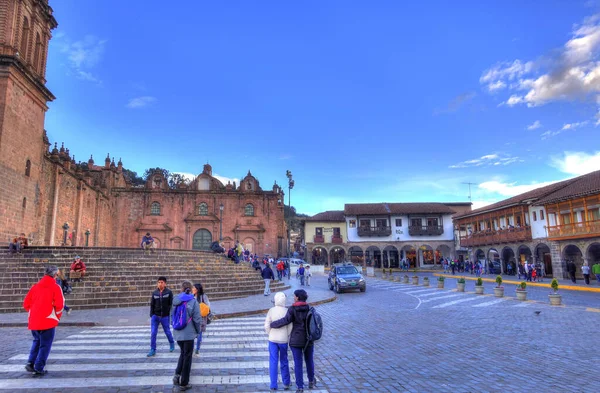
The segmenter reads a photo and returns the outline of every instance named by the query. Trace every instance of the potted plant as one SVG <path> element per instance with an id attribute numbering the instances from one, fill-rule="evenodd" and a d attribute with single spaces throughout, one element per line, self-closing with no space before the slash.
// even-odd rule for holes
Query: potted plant
<path id="1" fill-rule="evenodd" d="M 415 275 L 413 275 L 412 278 L 412 284 L 414 285 L 418 285 L 419 283 L 419 277 Z"/>
<path id="2" fill-rule="evenodd" d="M 423 286 L 427 286 L 426 287 L 430 285 L 429 278 L 430 277 L 424 277 L 423 280 Z"/>
<path id="3" fill-rule="evenodd" d="M 460 292 L 464 292 L 465 290 L 465 279 L 461 277 L 457 281 L 457 291 Z"/>
<path id="4" fill-rule="evenodd" d="M 475 289 L 475 293 L 478 294 L 483 294 L 484 292 L 483 281 L 481 277 L 479 277 L 476 282 Z"/>
<path id="5" fill-rule="evenodd" d="M 395 275 L 393 281 L 398 282 L 400 281 L 400 277 L 398 274 L 396 277 Z"/>
<path id="6" fill-rule="evenodd" d="M 517 300 L 521 301 L 525 301 L 527 296 L 526 285 L 527 285 L 525 281 L 523 281 L 517 286 L 516 290 Z"/>
<path id="7" fill-rule="evenodd" d="M 562 296 L 557 292 L 559 287 L 558 280 L 554 278 L 551 283 L 551 288 L 553 289 L 553 293 L 549 294 L 550 304 L 558 306 L 561 305 L 562 300 Z"/>
<path id="8" fill-rule="evenodd" d="M 494 289 L 494 293 L 495 297 L 503 297 L 504 295 L 504 288 L 502 285 L 503 280 L 501 276 L 499 275 L 498 275 L 495 280 L 497 284 L 497 285 Z"/>
<path id="9" fill-rule="evenodd" d="M 443 276 L 439 276 L 437 280 L 437 288 L 442 289 L 444 288 L 445 277 Z"/>
<path id="10" fill-rule="evenodd" d="M 405 274 L 403 277 L 403 283 L 408 284 L 409 282 L 409 276 Z"/>

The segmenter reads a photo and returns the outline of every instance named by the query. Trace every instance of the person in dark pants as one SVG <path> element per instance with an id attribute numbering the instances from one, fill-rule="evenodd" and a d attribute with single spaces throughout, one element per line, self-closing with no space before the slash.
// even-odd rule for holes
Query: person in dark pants
<path id="1" fill-rule="evenodd" d="M 194 346 L 194 340 L 201 331 L 202 318 L 200 313 L 199 304 L 192 293 L 192 283 L 186 280 L 182 284 L 182 292 L 175 297 L 173 301 L 173 307 L 171 313 L 171 319 L 178 305 L 186 302 L 187 317 L 189 321 L 182 330 L 174 330 L 174 337 L 180 349 L 180 355 L 173 379 L 173 384 L 179 387 L 180 392 L 190 389 L 192 386 L 189 382 Z"/>
<path id="2" fill-rule="evenodd" d="M 58 324 L 63 312 L 64 300 L 62 289 L 55 281 L 58 271 L 57 266 L 46 266 L 44 277 L 30 289 L 24 300 L 23 307 L 29 313 L 28 320 L 28 329 L 32 331 L 33 341 L 28 360 L 25 368 L 28 372 L 32 372 L 34 376 L 43 376 L 48 372 L 44 369 L 48 357 L 50 353 L 55 333 L 55 329 Z"/>
<path id="3" fill-rule="evenodd" d="M 582 267 L 582 273 L 584 277 L 584 280 L 587 286 L 588 285 L 590 284 L 590 268 L 587 262 L 585 262 Z"/>
<path id="4" fill-rule="evenodd" d="M 166 335 L 170 345 L 170 352 L 174 352 L 174 341 L 169 324 L 169 318 L 173 302 L 173 294 L 166 286 L 167 277 L 161 276 L 157 280 L 157 289 L 152 294 L 150 305 L 151 329 L 151 348 L 147 356 L 150 357 L 155 356 L 156 352 L 156 341 L 159 323 L 162 326 L 163 330 Z"/>
<path id="5" fill-rule="evenodd" d="M 306 318 L 309 310 L 309 306 L 306 302 L 308 296 L 305 290 L 299 289 L 294 292 L 294 298 L 295 302 L 289 308 L 284 318 L 271 322 L 270 327 L 274 329 L 282 327 L 292 323 L 292 330 L 290 336 L 289 345 L 293 354 L 294 364 L 294 370 L 297 389 L 296 393 L 304 393 L 303 368 L 303 358 L 306 363 L 306 367 L 309 384 L 308 388 L 313 389 L 316 385 L 314 374 L 314 346 L 312 342 L 308 342 L 306 331 Z"/>
<path id="6" fill-rule="evenodd" d="M 572 282 L 575 283 L 576 283 L 576 279 L 575 275 L 576 271 L 576 267 L 572 260 L 568 260 L 567 263 L 566 268 L 567 266 L 567 272 L 568 272 Z"/>

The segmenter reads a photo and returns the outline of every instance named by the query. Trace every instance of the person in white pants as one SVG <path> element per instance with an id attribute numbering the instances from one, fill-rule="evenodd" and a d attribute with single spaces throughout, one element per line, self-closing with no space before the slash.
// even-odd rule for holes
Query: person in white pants
<path id="1" fill-rule="evenodd" d="M 307 265 L 305 269 L 305 281 L 307 286 L 310 286 L 311 279 L 312 275 L 310 269 L 310 265 Z"/>

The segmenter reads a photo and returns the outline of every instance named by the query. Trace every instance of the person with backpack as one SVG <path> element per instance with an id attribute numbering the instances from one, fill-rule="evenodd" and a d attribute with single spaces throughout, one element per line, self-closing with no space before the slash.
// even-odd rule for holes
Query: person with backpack
<path id="1" fill-rule="evenodd" d="M 159 323 L 161 325 L 170 345 L 170 352 L 173 352 L 175 348 L 175 344 L 169 325 L 169 319 L 173 302 L 173 293 L 166 286 L 167 279 L 164 275 L 157 278 L 157 289 L 152 294 L 150 304 L 151 332 L 151 348 L 147 356 L 148 358 L 156 355 L 156 341 Z"/>
<path id="2" fill-rule="evenodd" d="M 57 273 L 56 282 L 61 288 L 64 297 L 69 294 L 72 293 L 72 288 L 68 281 L 63 274 L 60 269 L 59 269 Z M 71 308 L 66 305 L 66 299 L 65 299 L 63 308 L 69 316 L 71 313 Z"/>
<path id="3" fill-rule="evenodd" d="M 310 323 L 309 313 L 314 313 L 314 309 L 306 303 L 308 296 L 307 292 L 303 289 L 299 289 L 294 292 L 294 303 L 288 309 L 284 318 L 271 322 L 270 327 L 276 329 L 292 323 L 292 328 L 289 343 L 293 356 L 294 362 L 294 369 L 297 389 L 296 393 L 304 393 L 303 368 L 303 359 L 306 364 L 306 367 L 309 384 L 308 388 L 313 389 L 316 385 L 314 374 L 314 343 L 309 338 L 312 332 L 307 327 Z M 319 325 L 320 323 L 320 317 L 318 317 Z M 317 319 L 312 318 L 313 322 Z"/>
<path id="4" fill-rule="evenodd" d="M 269 264 L 267 263 L 264 268 L 261 272 L 261 275 L 265 283 L 264 296 L 269 296 L 271 292 L 270 291 L 270 281 L 275 279 L 274 273 L 273 272 Z"/>
<path id="5" fill-rule="evenodd" d="M 189 382 L 194 346 L 194 340 L 202 330 L 202 319 L 198 302 L 192 293 L 192 283 L 185 280 L 182 284 L 182 292 L 173 298 L 173 307 L 171 313 L 172 324 L 174 330 L 173 335 L 180 349 L 180 355 L 173 379 L 173 384 L 179 387 L 180 391 L 190 390 L 192 386 Z"/>
<path id="6" fill-rule="evenodd" d="M 199 355 L 199 350 L 201 345 L 202 339 L 202 333 L 206 331 L 206 327 L 208 323 L 208 314 L 210 311 L 210 302 L 207 295 L 205 294 L 202 286 L 200 283 L 196 283 L 192 289 L 192 294 L 195 296 L 197 301 L 200 305 L 204 303 L 208 309 L 208 312 L 206 312 L 206 316 L 202 316 L 202 309 L 201 312 L 202 321 L 201 324 L 201 330 L 198 334 L 195 349 L 195 355 Z"/>
<path id="7" fill-rule="evenodd" d="M 275 392 L 278 388 L 278 363 L 280 366 L 282 379 L 284 386 L 284 390 L 288 390 L 291 383 L 288 359 L 288 344 L 292 328 L 292 324 L 279 328 L 271 328 L 270 325 L 274 320 L 278 320 L 286 316 L 287 310 L 285 306 L 286 302 L 286 295 L 282 292 L 277 292 L 274 297 L 274 302 L 275 306 L 268 310 L 264 325 L 265 330 L 268 335 L 269 363 L 270 385 L 270 391 Z"/>

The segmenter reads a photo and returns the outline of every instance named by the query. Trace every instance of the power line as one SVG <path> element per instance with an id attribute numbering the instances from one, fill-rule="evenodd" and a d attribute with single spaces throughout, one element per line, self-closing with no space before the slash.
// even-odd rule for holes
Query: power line
<path id="1" fill-rule="evenodd" d="M 472 202 L 471 189 L 471 185 L 475 185 L 478 183 L 465 182 L 460 183 L 463 184 L 467 184 L 469 188 L 469 195 L 468 197 L 470 202 Z"/>

